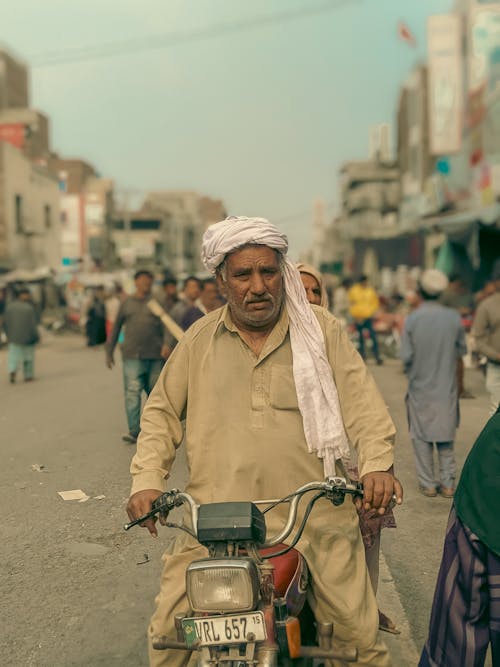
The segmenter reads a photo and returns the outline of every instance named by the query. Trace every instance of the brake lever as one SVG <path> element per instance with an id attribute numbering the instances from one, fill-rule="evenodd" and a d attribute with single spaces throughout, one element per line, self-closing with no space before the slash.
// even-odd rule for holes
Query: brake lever
<path id="1" fill-rule="evenodd" d="M 149 519 L 154 518 L 158 515 L 160 515 L 162 519 L 166 521 L 170 510 L 176 506 L 175 496 L 179 493 L 178 490 L 172 490 L 164 493 L 154 500 L 152 504 L 152 509 L 144 515 L 124 525 L 124 530 L 127 531 L 137 525 L 141 524 Z"/>

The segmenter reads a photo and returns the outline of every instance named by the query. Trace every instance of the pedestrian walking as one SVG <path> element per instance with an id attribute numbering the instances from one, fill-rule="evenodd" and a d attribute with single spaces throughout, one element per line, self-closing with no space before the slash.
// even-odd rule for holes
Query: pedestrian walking
<path id="1" fill-rule="evenodd" d="M 392 509 L 388 509 L 382 517 L 372 510 L 367 512 L 362 506 L 357 509 L 368 571 L 374 594 L 378 591 L 381 530 L 385 527 L 397 527 Z M 326 308 L 328 307 L 328 299 L 321 273 L 309 265 L 300 262 L 297 266 L 309 303 Z M 384 613 L 379 608 L 379 629 L 394 634 L 401 634 L 394 622 Z M 351 479 L 358 480 L 359 476 L 358 466 L 349 466 L 347 470 Z"/>
<path id="2" fill-rule="evenodd" d="M 177 279 L 171 274 L 166 274 L 162 282 L 164 299 L 164 308 L 166 312 L 170 314 L 174 306 L 180 301 L 177 288 Z"/>
<path id="3" fill-rule="evenodd" d="M 200 296 L 196 303 L 187 310 L 182 321 L 182 328 L 186 330 L 196 321 L 208 313 L 222 306 L 222 303 L 217 284 L 214 278 L 208 278 L 202 282 L 202 288 Z"/>
<path id="4" fill-rule="evenodd" d="M 475 341 L 477 350 L 487 358 L 486 379 L 486 387 L 490 395 L 491 407 L 491 414 L 494 414 L 500 403 L 500 262 L 498 262 L 492 277 L 496 291 L 481 302 L 476 312 L 472 331 Z"/>
<path id="5" fill-rule="evenodd" d="M 151 510 L 152 502 L 163 492 L 178 446 L 185 443 L 191 476 L 186 489 L 199 504 L 285 496 L 303 484 L 336 473 L 336 460 L 349 453 L 348 439 L 360 453 L 360 472 L 365 488 L 364 506 L 383 514 L 394 492 L 402 501 L 402 489 L 392 472 L 395 428 L 374 382 L 337 320 L 324 309 L 309 306 L 296 268 L 287 257 L 287 238 L 267 220 L 256 218 L 229 218 L 208 228 L 203 239 L 202 256 L 206 269 L 215 274 L 228 304 L 197 321 L 179 342 L 145 407 L 137 452 L 131 467 L 133 486 L 127 509 L 131 521 Z M 312 577 L 311 604 L 318 621 L 335 623 L 335 648 L 358 647 L 358 665 L 389 667 L 390 659 L 386 648 L 379 638 L 376 600 L 369 582 L 357 516 L 349 502 L 335 508 L 319 500 L 297 545 L 307 560 Z M 152 646 L 153 636 L 175 637 L 175 614 L 186 610 L 185 569 L 192 561 L 206 556 L 206 550 L 185 532 L 179 535 L 166 553 L 160 591 L 149 629 L 151 667 L 179 667 L 187 665 L 190 656 L 177 650 L 157 651 Z M 270 535 L 282 525 L 288 509 L 279 504 L 266 521 Z M 152 519 L 144 524 L 154 536 L 157 531 Z M 305 508 L 299 507 L 298 523 L 302 521 Z"/>
<path id="6" fill-rule="evenodd" d="M 106 339 L 106 321 L 105 292 L 103 286 L 98 286 L 93 292 L 91 300 L 87 308 L 86 315 L 86 325 L 85 325 L 87 340 L 87 346 L 94 347 L 105 343 Z"/>
<path id="7" fill-rule="evenodd" d="M 8 368 L 10 383 L 15 384 L 18 372 L 22 369 L 25 382 L 33 381 L 34 377 L 35 346 L 39 341 L 37 314 L 31 298 L 31 292 L 26 288 L 21 288 L 17 293 L 17 298 L 6 306 L 3 325 L 8 343 Z"/>
<path id="8" fill-rule="evenodd" d="M 357 283 L 352 286 L 348 293 L 348 297 L 350 305 L 350 313 L 354 321 L 359 338 L 359 352 L 364 360 L 366 358 L 365 349 L 364 332 L 367 331 L 370 337 L 374 356 L 378 365 L 383 363 L 379 352 L 379 348 L 376 333 L 373 326 L 373 317 L 379 308 L 380 304 L 378 296 L 374 288 L 369 284 L 367 276 L 361 275 Z"/>
<path id="9" fill-rule="evenodd" d="M 124 339 L 121 347 L 125 400 L 125 407 L 128 425 L 128 433 L 121 438 L 126 442 L 132 444 L 136 443 L 140 428 L 140 420 L 142 393 L 149 395 L 157 380 L 165 361 L 171 350 L 168 344 L 171 336 L 164 328 L 159 318 L 152 314 L 147 305 L 152 296 L 153 275 L 149 271 L 141 270 L 134 275 L 136 291 L 134 295 L 125 299 L 121 305 L 115 321 L 111 335 L 106 346 L 106 361 L 108 368 L 112 369 L 114 365 L 114 352 L 122 327 L 124 327 Z"/>
<path id="10" fill-rule="evenodd" d="M 441 304 L 450 308 L 457 310 L 461 317 L 466 318 L 471 316 L 474 310 L 474 299 L 473 295 L 462 278 L 458 274 L 454 274 L 449 277 L 448 287 L 443 292 L 439 300 Z"/>
<path id="11" fill-rule="evenodd" d="M 444 291 L 439 300 L 442 305 L 455 309 L 459 313 L 466 332 L 466 342 L 467 340 L 467 334 L 470 330 L 475 304 L 474 297 L 464 281 L 457 273 L 450 276 L 448 286 Z M 465 379 L 465 366 L 462 358 L 458 360 L 457 369 L 457 375 L 459 398 L 466 399 L 472 399 L 476 397 L 465 388 L 464 377 Z"/>
<path id="12" fill-rule="evenodd" d="M 457 311 L 439 304 L 439 297 L 448 284 L 446 276 L 438 269 L 429 269 L 423 273 L 420 282 L 420 294 L 423 300 L 420 306 L 408 316 L 403 329 L 401 355 L 409 382 L 406 400 L 410 434 L 414 450 L 418 481 L 423 494 L 433 498 L 439 491 L 443 497 L 453 497 L 456 468 L 454 453 L 454 439 L 459 420 L 458 385 L 457 380 L 457 361 L 466 354 L 465 333 Z M 437 448 L 440 473 L 440 484 L 436 483 L 434 474 L 433 451 L 434 443 Z"/>
<path id="13" fill-rule="evenodd" d="M 184 281 L 182 298 L 174 305 L 169 313 L 174 320 L 181 326 L 184 317 L 188 309 L 196 305 L 201 293 L 201 281 L 194 276 L 190 276 Z"/>
<path id="14" fill-rule="evenodd" d="M 110 336 L 121 305 L 126 297 L 126 295 L 121 284 L 115 283 L 112 290 L 108 294 L 105 299 L 104 306 L 105 304 L 106 330 L 106 340 L 108 340 Z M 119 343 L 124 341 L 119 339 Z"/>
<path id="15" fill-rule="evenodd" d="M 500 506 L 499 482 L 500 476 L 500 407 L 491 418 L 473 446 L 465 463 L 457 489 L 447 528 L 443 554 L 433 602 L 428 637 L 418 667 L 484 667 L 488 644 L 492 653 L 492 665 L 500 666 Z"/>

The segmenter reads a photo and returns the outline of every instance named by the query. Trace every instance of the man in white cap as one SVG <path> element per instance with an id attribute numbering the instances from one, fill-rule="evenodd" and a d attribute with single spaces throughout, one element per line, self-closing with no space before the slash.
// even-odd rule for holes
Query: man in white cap
<path id="1" fill-rule="evenodd" d="M 417 475 L 421 492 L 428 497 L 436 497 L 439 491 L 443 497 L 453 498 L 456 473 L 454 453 L 455 432 L 459 422 L 459 411 L 457 377 L 457 361 L 466 354 L 465 333 L 458 313 L 454 310 L 441 305 L 438 300 L 448 283 L 447 277 L 438 269 L 430 269 L 423 272 L 420 281 L 420 294 L 423 300 L 422 304 L 408 316 L 403 330 L 401 353 L 409 383 L 406 399 L 410 433 L 415 455 Z M 435 443 L 439 459 L 440 481 L 435 480 L 433 456 Z"/>
<path id="2" fill-rule="evenodd" d="M 202 257 L 206 268 L 215 275 L 228 304 L 194 323 L 176 347 L 144 409 L 136 455 L 132 462 L 133 486 L 127 509 L 132 520 L 148 512 L 154 499 L 163 491 L 177 450 L 184 438 L 190 472 L 187 490 L 198 503 L 251 500 L 285 496 L 303 484 L 335 473 L 336 461 L 349 453 L 348 439 L 358 451 L 360 473 L 365 486 L 364 505 L 383 514 L 393 494 L 402 502 L 402 488 L 392 473 L 395 430 L 384 403 L 362 361 L 335 318 L 324 309 L 308 305 L 298 270 L 287 257 L 287 240 L 274 225 L 261 218 L 231 218 L 211 226 L 204 235 Z M 357 515 L 351 502 L 336 508 L 322 498 L 314 508 L 298 546 L 308 562 L 312 577 L 310 603 L 318 620 L 334 622 L 338 647 L 356 647 L 360 653 L 357 664 L 385 667 L 391 664 L 385 645 L 379 640 L 377 606 L 367 573 Z M 184 573 L 189 563 L 206 555 L 206 550 L 183 532 L 165 554 L 160 593 L 148 632 L 150 638 L 160 635 L 175 637 L 174 614 L 188 611 Z M 158 651 L 150 647 L 150 665 L 179 667 L 187 664 L 189 657 L 182 651 Z M 268 535 L 281 529 L 288 509 L 282 505 L 266 515 Z M 150 520 L 145 527 L 156 536 L 155 524 Z"/>

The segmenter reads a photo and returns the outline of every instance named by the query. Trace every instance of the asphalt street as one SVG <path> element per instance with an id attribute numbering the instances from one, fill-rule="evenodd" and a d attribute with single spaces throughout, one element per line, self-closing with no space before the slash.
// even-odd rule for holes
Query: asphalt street
<path id="1" fill-rule="evenodd" d="M 0 350 L 0 426 L 2 461 L 0 493 L 0 585 L 3 613 L 0 650 L 2 667 L 140 667 L 146 665 L 145 632 L 157 589 L 163 548 L 172 535 L 164 529 L 156 541 L 140 528 L 124 533 L 125 506 L 130 484 L 128 469 L 134 447 L 120 441 L 125 428 L 120 367 L 110 371 L 105 368 L 103 351 L 85 348 L 81 338 L 71 335 L 53 337 L 46 334 L 37 354 L 36 382 L 11 386 L 7 383 L 6 350 Z M 405 379 L 396 360 L 372 369 L 398 428 L 396 470 L 405 487 L 405 504 L 396 510 L 398 527 L 383 532 L 380 605 L 404 631 L 399 637 L 388 637 L 396 665 L 414 665 L 425 636 L 450 501 L 442 498 L 428 499 L 418 493 L 404 407 Z M 488 411 L 483 379 L 477 371 L 467 371 L 467 385 L 477 399 L 462 401 L 462 423 L 456 445 L 459 467 L 486 420 Z M 186 479 L 186 464 L 181 452 L 169 485 L 182 488 Z M 63 500 L 57 492 L 80 489 L 90 498 L 83 502 Z"/>

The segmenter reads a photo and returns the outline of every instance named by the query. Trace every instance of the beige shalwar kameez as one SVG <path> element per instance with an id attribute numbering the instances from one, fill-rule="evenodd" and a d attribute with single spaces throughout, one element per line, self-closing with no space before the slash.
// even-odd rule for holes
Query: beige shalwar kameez
<path id="1" fill-rule="evenodd" d="M 285 496 L 303 484 L 324 478 L 322 460 L 308 451 L 297 401 L 292 371 L 292 354 L 288 331 L 288 316 L 285 308 L 258 358 L 242 340 L 226 306 L 200 319 L 190 328 L 171 356 L 145 406 L 137 449 L 131 468 L 133 479 L 132 493 L 148 489 L 163 490 L 178 447 L 184 439 L 191 478 L 186 489 L 198 503 L 246 500 Z M 378 617 L 376 601 L 368 578 L 357 513 L 349 499 L 340 507 L 333 507 L 327 500 L 320 500 L 315 506 L 298 547 L 308 561 L 312 576 L 311 603 L 318 620 L 333 621 L 337 645 L 357 646 L 359 653 L 357 665 L 390 666 L 390 660 L 385 646 L 378 638 Z M 358 453 L 360 475 L 375 471 L 387 471 L 393 463 L 394 426 L 372 378 L 336 319 L 322 308 L 313 307 L 324 334 L 327 352 L 337 387 L 346 431 Z M 174 614 L 188 609 L 184 585 L 185 568 L 193 560 L 204 557 L 207 551 L 187 535 L 182 534 L 165 556 L 161 586 L 148 634 L 175 637 Z M 150 647 L 150 664 L 154 667 L 180 667 L 188 662 L 187 653 L 179 651 L 156 651 Z M 288 506 L 280 506 L 266 515 L 269 536 L 282 528 Z"/>

